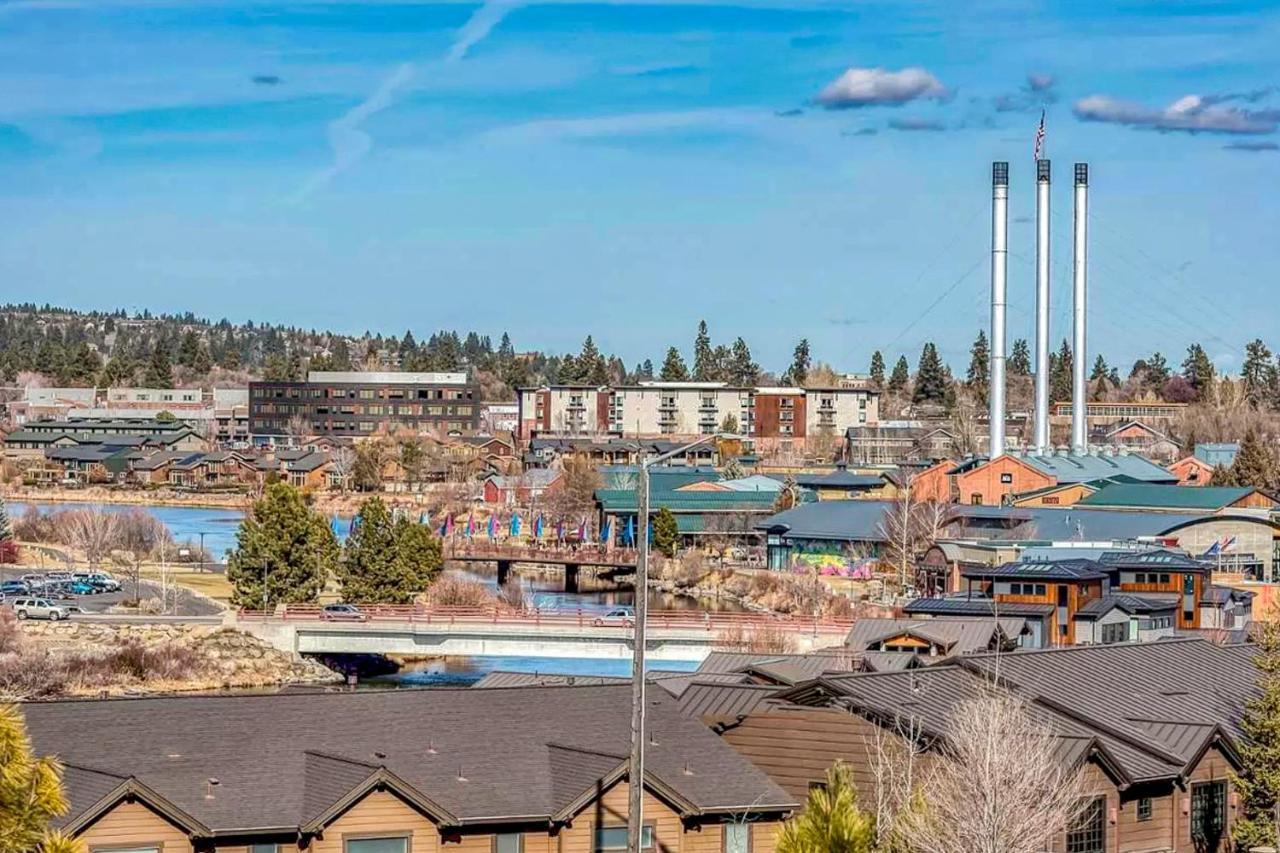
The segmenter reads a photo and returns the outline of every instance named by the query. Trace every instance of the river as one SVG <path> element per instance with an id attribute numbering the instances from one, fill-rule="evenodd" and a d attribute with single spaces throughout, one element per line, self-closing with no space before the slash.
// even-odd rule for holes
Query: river
<path id="1" fill-rule="evenodd" d="M 518 657 L 447 658 L 408 665 L 398 673 L 370 681 L 381 686 L 454 686 L 472 683 L 493 669 L 580 675 L 628 675 L 630 661 L 560 658 Z M 201 544 L 202 533 L 204 548 L 221 563 L 236 544 L 236 533 L 245 513 L 236 509 L 103 503 L 85 504 L 13 501 L 6 504 L 11 519 L 19 518 L 30 506 L 45 511 L 87 506 L 110 512 L 119 512 L 142 508 L 165 524 L 179 543 Z M 630 583 L 617 583 L 583 575 L 578 593 L 563 593 L 563 574 L 556 572 L 517 570 L 531 604 L 545 611 L 585 610 L 599 613 L 615 606 L 634 605 L 636 594 Z M 650 590 L 647 604 L 653 610 L 689 610 L 738 611 L 743 609 L 735 603 L 717 600 L 702 600 Z M 497 589 L 496 568 L 451 568 L 447 571 Z M 695 661 L 662 663 L 662 669 L 694 669 Z M 343 539 L 350 523 L 348 518 L 337 518 L 333 527 Z"/>

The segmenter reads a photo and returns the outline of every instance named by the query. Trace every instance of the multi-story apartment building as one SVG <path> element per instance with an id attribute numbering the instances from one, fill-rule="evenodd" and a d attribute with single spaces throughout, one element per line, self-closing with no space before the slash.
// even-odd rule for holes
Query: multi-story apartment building
<path id="1" fill-rule="evenodd" d="M 454 436 L 474 432 L 479 424 L 479 388 L 469 382 L 466 373 L 383 372 L 332 372 L 312 371 L 305 382 L 251 382 L 249 392 L 249 429 L 255 440 L 268 441 L 274 437 L 294 434 L 360 437 L 401 426 L 417 430 L 441 431 Z"/>
<path id="2" fill-rule="evenodd" d="M 693 436 L 716 432 L 726 425 L 734 426 L 736 432 L 755 440 L 758 447 L 803 445 L 821 437 L 837 441 L 847 427 L 878 422 L 878 391 L 860 388 L 740 387 L 721 382 L 653 382 L 622 386 L 558 385 L 519 389 L 519 435 L 525 441 L 537 435 L 617 435 L 629 437 Z"/>

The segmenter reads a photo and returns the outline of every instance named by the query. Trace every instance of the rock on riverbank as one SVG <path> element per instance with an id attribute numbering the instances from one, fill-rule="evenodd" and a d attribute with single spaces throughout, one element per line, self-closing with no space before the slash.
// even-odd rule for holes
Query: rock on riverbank
<path id="1" fill-rule="evenodd" d="M 342 676 L 315 661 L 276 649 L 251 636 L 223 626 L 164 623 L 112 624 L 68 621 L 64 622 L 23 622 L 21 628 L 26 647 L 48 654 L 53 660 L 69 658 L 84 659 L 99 655 L 119 654 L 121 649 L 137 647 L 161 658 L 158 673 L 126 663 L 122 674 L 105 684 L 78 678 L 66 685 L 65 694 L 132 693 L 152 693 L 295 684 L 322 684 L 342 682 Z M 165 658 L 183 659 L 185 672 L 177 677 L 166 677 L 162 666 Z"/>

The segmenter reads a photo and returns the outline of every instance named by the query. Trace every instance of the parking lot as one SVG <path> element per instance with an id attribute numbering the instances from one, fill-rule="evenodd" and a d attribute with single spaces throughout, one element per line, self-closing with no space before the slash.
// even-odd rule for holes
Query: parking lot
<path id="1" fill-rule="evenodd" d="M 122 604 L 135 598 L 134 579 L 86 569 L 8 572 L 0 580 L 0 606 L 12 608 L 17 599 L 43 599 L 61 608 L 72 619 L 78 614 L 89 615 L 132 611 L 119 608 Z M 165 600 L 165 614 L 177 616 L 210 616 L 219 614 L 222 610 L 218 604 L 179 586 L 170 585 Z M 137 582 L 137 598 L 144 600 L 162 600 L 162 586 L 153 580 L 141 579 Z"/>

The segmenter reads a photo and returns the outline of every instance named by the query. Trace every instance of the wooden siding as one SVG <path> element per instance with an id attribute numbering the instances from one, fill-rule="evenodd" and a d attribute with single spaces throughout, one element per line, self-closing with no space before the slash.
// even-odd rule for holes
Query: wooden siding
<path id="1" fill-rule="evenodd" d="M 190 853 L 192 847 L 186 833 L 140 803 L 120 803 L 86 830 L 79 835 L 91 853 L 101 849 L 128 847 L 156 847 L 163 853 Z"/>
<path id="2" fill-rule="evenodd" d="M 311 853 L 344 853 L 343 839 L 347 836 L 374 835 L 407 835 L 410 839 L 410 853 L 436 853 L 440 847 L 440 837 L 436 827 L 431 821 L 393 794 L 386 792 L 372 792 L 327 827 L 321 836 L 312 842 Z M 488 853 L 487 842 L 483 853 Z"/>

